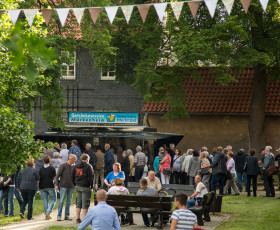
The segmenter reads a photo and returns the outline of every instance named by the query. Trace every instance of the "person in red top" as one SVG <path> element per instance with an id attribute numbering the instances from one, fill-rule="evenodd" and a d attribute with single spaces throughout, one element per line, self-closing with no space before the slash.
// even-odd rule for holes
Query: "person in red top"
<path id="1" fill-rule="evenodd" d="M 163 159 L 160 162 L 161 166 L 160 164 L 161 179 L 161 183 L 164 184 L 169 184 L 170 176 L 170 175 L 165 173 L 164 171 L 167 171 L 163 169 L 170 169 L 171 167 L 171 157 L 169 153 L 169 151 L 167 148 L 165 151 L 165 155 Z"/>

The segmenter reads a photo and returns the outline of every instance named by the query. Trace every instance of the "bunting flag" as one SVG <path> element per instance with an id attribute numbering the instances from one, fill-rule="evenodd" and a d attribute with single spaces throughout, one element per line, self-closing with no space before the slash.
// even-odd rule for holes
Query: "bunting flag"
<path id="1" fill-rule="evenodd" d="M 17 10 L 8 10 L 8 13 L 11 20 L 13 24 L 14 25 L 15 25 L 20 14 L 21 13 L 21 9 Z"/>
<path id="2" fill-rule="evenodd" d="M 143 23 L 145 23 L 148 12 L 151 5 L 138 5 L 137 7 L 141 16 Z"/>
<path id="3" fill-rule="evenodd" d="M 268 3 L 269 0 L 260 0 L 261 5 L 264 11 L 266 11 L 266 10 Z"/>
<path id="4" fill-rule="evenodd" d="M 196 15 L 200 4 L 202 2 L 199 1 L 195 1 L 197 2 L 188 2 L 188 5 L 192 14 L 192 15 L 194 19 Z"/>
<path id="5" fill-rule="evenodd" d="M 165 12 L 167 5 L 167 3 L 157 3 L 159 4 L 154 4 L 154 6 L 160 21 L 162 22 Z"/>
<path id="6" fill-rule="evenodd" d="M 25 9 L 23 10 L 25 15 L 30 27 L 32 26 L 35 16 L 38 10 L 36 9 Z"/>
<path id="7" fill-rule="evenodd" d="M 251 0 L 241 0 L 242 5 L 245 11 L 246 14 L 248 11 L 248 10 Z"/>
<path id="8" fill-rule="evenodd" d="M 278 0 L 279 5 L 280 4 L 280 0 Z"/>
<path id="9" fill-rule="evenodd" d="M 61 9 L 56 9 L 57 13 L 61 23 L 62 27 L 64 27 L 68 14 L 70 9 L 68 8 L 59 8 Z"/>
<path id="10" fill-rule="evenodd" d="M 83 15 L 85 8 L 72 8 L 73 11 L 76 17 L 77 21 L 79 24 L 80 25 Z"/>
<path id="11" fill-rule="evenodd" d="M 121 8 L 125 17 L 125 18 L 127 22 L 128 23 L 129 23 L 131 16 L 131 15 L 133 11 L 134 6 L 132 5 L 127 5 L 125 6 L 121 6 Z"/>
<path id="12" fill-rule="evenodd" d="M 234 0 L 222 0 L 224 5 L 225 5 L 225 7 L 228 13 L 228 15 L 230 15 L 234 2 Z"/>
<path id="13" fill-rule="evenodd" d="M 105 7 L 105 10 L 108 16 L 110 23 L 112 24 L 115 18 L 118 8 L 118 6 L 113 6 L 111 7 Z"/>
<path id="14" fill-rule="evenodd" d="M 209 11 L 211 17 L 213 18 L 215 13 L 215 11 L 217 4 L 218 0 L 204 0 L 205 3 Z"/>
<path id="15" fill-rule="evenodd" d="M 92 19 L 94 23 L 95 24 L 97 20 L 102 8 L 89 8 L 89 11 Z"/>
<path id="16" fill-rule="evenodd" d="M 49 22 L 52 15 L 53 10 L 51 9 L 43 9 L 41 10 L 42 14 L 42 15 L 45 21 L 45 22 L 47 26 Z"/>
<path id="17" fill-rule="evenodd" d="M 182 2 L 170 2 L 171 7 L 175 16 L 178 22 L 182 9 L 184 3 Z"/>

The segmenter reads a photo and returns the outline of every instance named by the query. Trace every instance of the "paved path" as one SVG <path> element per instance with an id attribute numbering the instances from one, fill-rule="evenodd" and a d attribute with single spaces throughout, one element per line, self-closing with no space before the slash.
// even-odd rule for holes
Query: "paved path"
<path id="1" fill-rule="evenodd" d="M 45 220 L 45 215 L 43 214 L 39 214 L 41 215 L 34 216 L 34 220 L 27 220 L 25 219 L 16 223 L 4 226 L 5 227 L 0 228 L 0 229 L 11 230 L 31 230 L 46 229 L 52 226 L 76 227 L 79 225 L 75 223 L 76 218 L 74 218 L 75 214 L 75 205 L 71 205 L 70 212 L 73 219 L 72 221 L 58 221 L 56 220 L 57 214 L 57 209 L 52 212 L 51 217 L 54 219 L 49 220 Z M 215 215 L 211 215 L 211 222 L 205 222 L 205 226 L 203 226 L 203 229 L 207 230 L 211 230 L 216 228 L 218 226 L 224 221 L 229 219 L 231 216 L 227 214 L 216 213 Z M 137 224 L 132 226 L 127 225 L 120 227 L 123 229 L 127 230 L 131 230 L 146 229 L 146 228 L 143 223 L 142 216 L 139 214 L 134 214 L 133 216 L 134 218 L 134 222 Z M 164 228 L 165 229 L 169 229 L 171 224 L 167 224 Z M 93 201 L 90 206 L 93 207 Z M 148 228 L 151 229 L 157 229 L 156 227 L 154 228 Z"/>

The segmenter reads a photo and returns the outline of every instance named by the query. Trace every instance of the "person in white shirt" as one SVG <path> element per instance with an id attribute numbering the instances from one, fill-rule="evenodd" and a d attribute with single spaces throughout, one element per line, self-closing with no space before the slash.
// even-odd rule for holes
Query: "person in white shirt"
<path id="1" fill-rule="evenodd" d="M 186 176 L 185 180 L 187 185 L 189 182 L 189 178 L 188 174 L 189 166 L 190 159 L 192 158 L 193 150 L 194 149 L 188 149 L 186 156 L 185 155 L 184 160 L 181 167 L 181 170 L 184 174 L 185 172 L 185 178 Z"/>
<path id="2" fill-rule="evenodd" d="M 69 150 L 67 149 L 67 145 L 66 143 L 62 143 L 61 145 L 62 149 L 59 154 L 60 159 L 61 157 L 62 164 L 68 161 L 69 154 Z"/>
<path id="3" fill-rule="evenodd" d="M 233 158 L 233 152 L 231 151 L 230 150 L 227 154 L 228 160 L 226 164 L 227 166 L 227 170 L 229 177 L 227 179 L 226 184 L 224 188 L 224 194 L 226 195 L 228 191 L 229 186 L 231 186 L 234 191 L 235 195 L 240 195 L 239 191 L 234 179 L 235 177 L 235 162 Z"/>
<path id="4" fill-rule="evenodd" d="M 194 206 L 195 206 L 196 202 L 199 206 L 201 203 L 202 199 L 204 195 L 208 193 L 208 191 L 206 187 L 201 181 L 202 179 L 200 175 L 196 175 L 195 178 L 195 183 L 197 184 L 195 192 L 191 195 L 187 202 L 187 207 L 188 209 Z"/>

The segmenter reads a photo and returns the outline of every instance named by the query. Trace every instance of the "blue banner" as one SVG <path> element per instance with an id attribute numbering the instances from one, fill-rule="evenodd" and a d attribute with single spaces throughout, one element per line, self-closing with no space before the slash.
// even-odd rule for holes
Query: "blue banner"
<path id="1" fill-rule="evenodd" d="M 76 123 L 93 123 L 98 124 L 96 123 L 107 124 L 111 124 L 109 123 L 118 124 L 138 124 L 138 113 L 91 113 L 73 112 L 69 112 L 69 122 Z"/>

